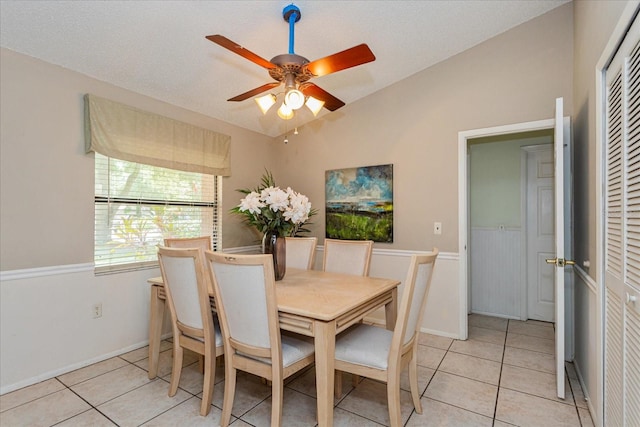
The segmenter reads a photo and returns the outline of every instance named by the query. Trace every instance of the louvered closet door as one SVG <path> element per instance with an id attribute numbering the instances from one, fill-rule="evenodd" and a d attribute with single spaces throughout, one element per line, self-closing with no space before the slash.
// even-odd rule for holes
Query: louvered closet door
<path id="1" fill-rule="evenodd" d="M 640 291 L 640 23 L 637 18 L 606 73 L 606 179 L 605 307 L 605 426 L 640 426 Z"/>
<path id="2" fill-rule="evenodd" d="M 605 265 L 606 269 L 605 280 L 606 285 L 605 298 L 605 418 L 606 424 L 623 426 L 623 348 L 624 350 L 622 309 L 623 273 L 623 224 L 622 217 L 623 197 L 622 102 L 622 74 L 620 69 L 609 78 L 609 67 L 607 83 L 607 138 L 606 155 L 607 165 L 606 206 L 607 210 L 606 221 L 606 244 Z"/>
<path id="3" fill-rule="evenodd" d="M 631 54 L 625 65 L 627 77 L 626 119 L 627 157 L 626 206 L 625 212 L 626 226 L 626 249 L 625 254 L 626 276 L 623 300 L 625 304 L 624 317 L 625 328 L 624 333 L 625 340 L 624 363 L 624 379 L 625 421 L 628 426 L 640 426 L 640 41 L 637 36 L 640 31 L 640 25 L 635 25 L 636 31 L 636 41 Z"/>

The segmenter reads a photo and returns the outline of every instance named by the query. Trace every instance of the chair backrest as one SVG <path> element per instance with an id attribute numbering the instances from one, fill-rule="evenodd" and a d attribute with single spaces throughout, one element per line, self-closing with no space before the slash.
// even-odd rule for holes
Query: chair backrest
<path id="1" fill-rule="evenodd" d="M 233 348 L 254 356 L 263 357 L 281 358 L 280 349 L 280 338 L 274 274 L 272 256 L 268 254 L 262 255 L 236 255 L 207 251 L 206 255 L 208 271 L 213 284 L 219 318 L 225 343 L 230 342 Z"/>
<path id="2" fill-rule="evenodd" d="M 204 251 L 212 249 L 212 240 L 211 236 L 198 236 L 200 237 L 178 238 L 164 238 L 164 244 L 166 247 L 177 248 L 198 248 L 201 252 L 201 257 L 205 279 L 205 281 L 209 294 L 213 294 L 213 288 L 206 270 L 206 263 L 204 253 Z"/>
<path id="3" fill-rule="evenodd" d="M 213 325 L 208 291 L 205 279 L 204 262 L 202 258 L 203 252 L 199 249 L 158 247 L 158 258 L 168 303 L 173 317 L 181 324 L 195 330 L 186 334 L 194 336 L 204 336 L 206 329 Z"/>
<path id="4" fill-rule="evenodd" d="M 198 236 L 200 237 L 182 238 L 164 238 L 164 244 L 166 247 L 179 248 L 201 248 L 204 250 L 212 250 L 212 240 L 211 236 Z"/>
<path id="5" fill-rule="evenodd" d="M 286 237 L 286 266 L 288 267 L 308 270 L 313 269 L 315 258 L 315 252 L 317 244 L 317 237 Z"/>
<path id="6" fill-rule="evenodd" d="M 398 313 L 392 344 L 403 346 L 410 342 L 417 333 L 422 320 L 433 273 L 433 270 L 438 253 L 438 249 L 434 248 L 430 253 L 412 255 L 410 266 L 404 283 L 404 287 Z"/>
<path id="7" fill-rule="evenodd" d="M 328 272 L 341 273 L 362 276 L 368 276 L 373 244 L 371 240 L 358 241 L 331 239 L 326 238 L 324 242 L 323 270 Z"/>

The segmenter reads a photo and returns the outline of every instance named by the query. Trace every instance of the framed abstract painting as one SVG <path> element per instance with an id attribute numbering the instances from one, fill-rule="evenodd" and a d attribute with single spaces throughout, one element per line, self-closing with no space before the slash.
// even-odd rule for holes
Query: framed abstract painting
<path id="1" fill-rule="evenodd" d="M 325 171 L 325 197 L 326 237 L 331 238 L 349 240 L 369 240 L 388 243 L 393 242 L 393 164 L 381 165 L 332 170 Z"/>

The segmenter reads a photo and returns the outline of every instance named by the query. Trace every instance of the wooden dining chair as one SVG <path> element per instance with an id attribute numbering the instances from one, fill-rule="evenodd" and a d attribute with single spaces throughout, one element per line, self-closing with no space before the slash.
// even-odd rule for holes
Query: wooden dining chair
<path id="1" fill-rule="evenodd" d="M 317 237 L 286 237 L 286 267 L 310 270 L 313 269 L 315 258 L 315 252 L 317 244 Z"/>
<path id="2" fill-rule="evenodd" d="M 210 282 L 210 278 L 206 271 L 206 264 L 204 255 L 204 251 L 212 249 L 212 236 L 196 236 L 198 237 L 164 238 L 164 244 L 166 247 L 179 248 L 198 248 L 201 252 L 201 259 L 203 263 L 204 278 L 209 294 L 213 295 L 213 288 Z M 204 373 L 204 356 L 200 354 L 199 361 L 199 368 L 201 373 Z M 217 324 L 217 317 L 214 312 L 214 324 Z"/>
<path id="3" fill-rule="evenodd" d="M 206 416 L 210 411 L 213 395 L 216 366 L 216 357 L 223 354 L 224 348 L 220 329 L 214 324 L 205 277 L 206 272 L 204 268 L 203 253 L 200 249 L 192 248 L 174 248 L 158 247 L 158 257 L 168 305 L 171 313 L 173 336 L 173 363 L 169 391 L 170 398 L 176 394 L 181 374 L 183 358 L 183 349 L 187 349 L 204 356 L 204 378 L 203 393 L 200 414 Z"/>
<path id="4" fill-rule="evenodd" d="M 225 387 L 221 422 L 221 426 L 227 426 L 230 421 L 236 386 L 236 373 L 239 369 L 270 380 L 272 388 L 272 403 L 271 426 L 281 426 L 284 386 L 284 379 L 303 368 L 313 363 L 315 359 L 314 345 L 312 341 L 299 339 L 289 335 L 282 335 L 279 328 L 278 312 L 272 256 L 268 255 L 232 255 L 208 251 L 206 255 L 208 270 L 213 284 L 219 317 L 223 333 L 225 350 Z"/>
<path id="5" fill-rule="evenodd" d="M 354 240 L 344 240 L 325 238 L 324 244 L 323 263 L 323 271 L 363 276 L 368 276 L 373 245 L 373 241 L 369 240 L 358 241 Z M 335 379 L 336 390 L 342 390 L 342 374 L 336 370 Z M 352 375 L 352 383 L 355 388 L 360 380 L 358 375 Z"/>
<path id="6" fill-rule="evenodd" d="M 387 401 L 391 427 L 401 426 L 400 386 L 400 375 L 403 369 L 408 366 L 410 387 L 414 407 L 417 413 L 422 413 L 417 380 L 417 352 L 419 329 L 422 319 L 438 250 L 434 248 L 430 253 L 412 256 L 410 266 L 405 280 L 397 319 L 394 330 L 390 331 L 373 325 L 357 324 L 336 338 L 335 355 L 335 369 L 348 372 L 387 383 Z"/>
<path id="7" fill-rule="evenodd" d="M 373 241 L 369 240 L 357 241 L 353 240 L 342 240 L 325 238 L 324 242 L 323 265 L 323 270 L 329 272 L 341 273 L 362 276 L 368 276 L 373 245 Z"/>
<path id="8" fill-rule="evenodd" d="M 164 238 L 164 244 L 166 247 L 181 248 L 201 248 L 204 250 L 212 250 L 212 240 L 211 236 L 197 236 L 199 237 L 175 238 Z"/>

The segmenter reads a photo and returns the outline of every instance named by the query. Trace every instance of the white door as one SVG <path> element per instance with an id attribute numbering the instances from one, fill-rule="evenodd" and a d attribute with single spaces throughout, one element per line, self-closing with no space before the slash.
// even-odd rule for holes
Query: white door
<path id="1" fill-rule="evenodd" d="M 563 122 L 563 98 L 557 98 L 556 103 L 554 149 L 555 170 L 555 258 L 546 261 L 555 266 L 555 347 L 557 396 L 564 399 L 565 395 L 564 363 L 565 359 L 565 265 L 573 264 L 572 260 L 565 260 L 566 249 L 571 245 L 565 246 L 565 238 L 570 236 L 564 232 L 570 228 L 570 191 L 565 192 L 565 186 L 569 181 L 570 169 L 566 168 L 569 157 L 569 140 L 568 123 Z"/>
<path id="2" fill-rule="evenodd" d="M 555 318 L 555 290 L 554 279 L 555 267 L 544 261 L 555 256 L 554 205 L 554 147 L 550 145 L 535 146 L 523 147 L 527 154 L 526 183 L 526 198 L 527 202 L 526 225 L 526 240 L 527 248 L 526 253 L 527 265 L 526 274 L 527 318 L 549 322 L 553 322 Z"/>

